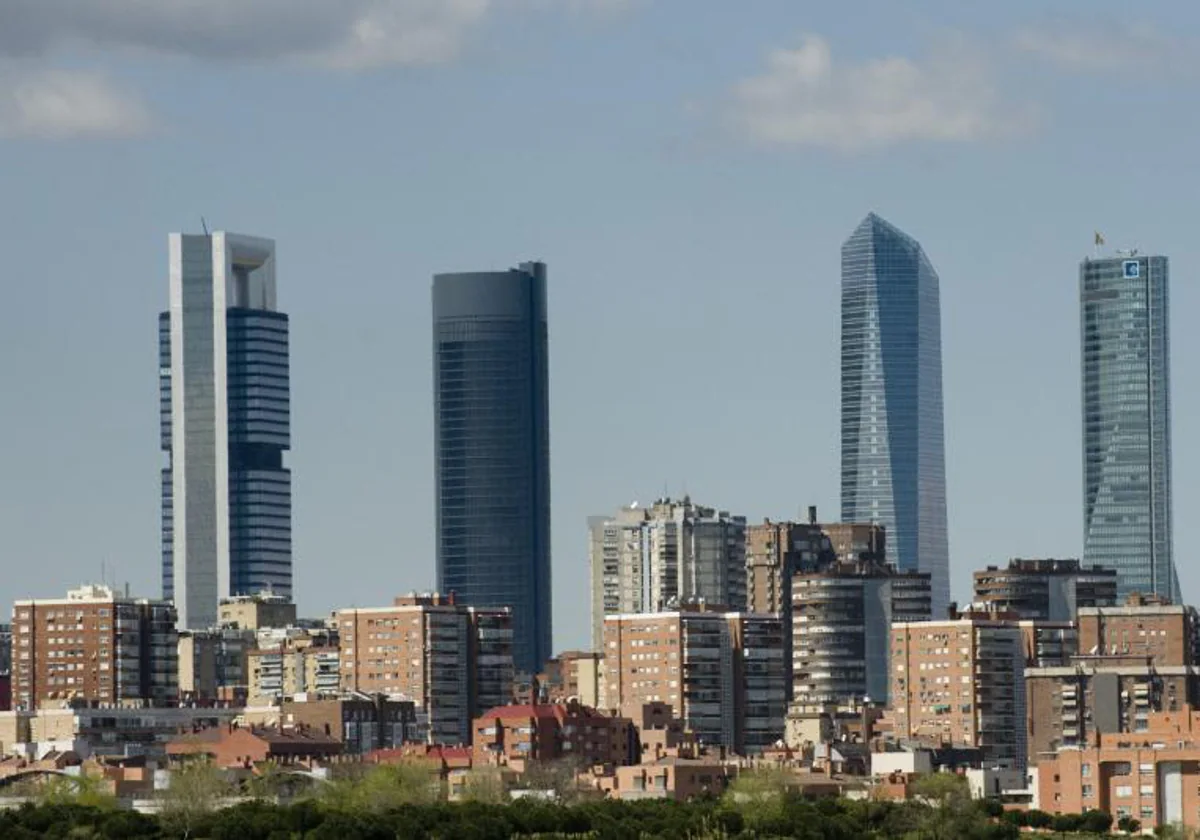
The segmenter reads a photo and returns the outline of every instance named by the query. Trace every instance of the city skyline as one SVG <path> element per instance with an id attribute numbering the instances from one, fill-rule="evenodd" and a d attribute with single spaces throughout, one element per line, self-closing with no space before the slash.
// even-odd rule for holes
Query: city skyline
<path id="1" fill-rule="evenodd" d="M 934 616 L 943 614 L 950 601 L 949 560 L 943 418 L 940 293 L 938 275 L 918 241 L 871 211 L 842 246 L 841 367 L 841 522 L 875 522 L 885 527 L 888 560 L 902 571 L 919 571 L 931 574 Z"/>
<path id="2" fill-rule="evenodd" d="M 1084 259 L 1079 266 L 1081 362 L 1084 563 L 1117 570 L 1119 597 L 1135 591 L 1150 592 L 1178 601 L 1180 594 L 1172 541 L 1169 292 L 1169 259 L 1129 252 L 1112 257 Z"/>
<path id="3" fill-rule="evenodd" d="M 68 17 L 57 4 L 19 4 L 7 19 L 25 38 L 1 39 L 2 230 L 9 294 L 0 316 L 7 433 L 0 442 L 0 527 L 10 567 L 0 594 L 9 601 L 102 577 L 156 595 L 160 576 L 158 393 L 151 343 L 164 296 L 165 232 L 211 227 L 262 233 L 280 243 L 282 304 L 292 320 L 294 570 L 304 615 L 436 585 L 428 280 L 435 273 L 544 259 L 555 271 L 550 300 L 553 475 L 554 622 L 556 647 L 581 646 L 588 637 L 585 517 L 667 491 L 757 519 L 799 519 L 809 504 L 839 519 L 838 245 L 869 209 L 922 238 L 941 276 L 946 452 L 953 595 L 966 598 L 971 569 L 1017 556 L 1079 557 L 1083 550 L 1078 265 L 1099 229 L 1113 245 L 1172 257 L 1173 425 L 1185 429 L 1200 410 L 1200 337 L 1181 320 L 1200 304 L 1190 198 L 1200 186 L 1192 161 L 1194 62 L 1200 8 L 1172 2 L 1136 10 L 1115 2 L 957 4 L 858 2 L 801 9 L 789 1 L 763 0 L 753 15 L 720 3 L 698 15 L 679 0 L 638 0 L 599 15 L 595 3 L 491 3 L 479 18 L 419 60 L 391 30 L 366 62 L 346 59 L 366 3 L 334 4 L 282 31 L 257 2 L 229 5 L 228 29 L 164 0 L 148 18 L 129 15 L 127 5 L 82 0 L 92 14 Z M 1200 502 L 1200 442 L 1175 435 L 1173 497 L 1178 512 Z M 98 94 L 56 109 L 81 78 L 142 107 L 122 111 Z M 1200 570 L 1179 564 L 1184 601 L 1198 601 Z"/>
<path id="4" fill-rule="evenodd" d="M 283 465 L 283 453 L 290 449 L 290 393 L 287 315 L 277 310 L 275 246 L 272 240 L 217 231 L 200 235 L 169 235 L 169 309 L 158 316 L 161 446 L 169 461 L 162 471 L 162 595 L 177 603 L 180 627 L 202 629 L 216 624 L 219 598 L 268 591 L 292 597 L 291 472 Z"/>

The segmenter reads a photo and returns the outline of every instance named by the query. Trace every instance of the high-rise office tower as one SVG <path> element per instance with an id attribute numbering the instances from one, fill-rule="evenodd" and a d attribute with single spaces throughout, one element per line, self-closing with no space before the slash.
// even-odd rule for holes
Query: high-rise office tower
<path id="1" fill-rule="evenodd" d="M 843 522 L 873 522 L 886 526 L 888 560 L 902 571 L 924 571 L 931 575 L 933 613 L 941 616 L 949 601 L 949 570 L 944 453 L 939 278 L 918 242 L 871 212 L 842 246 L 841 405 L 842 474 L 840 479 Z"/>
<path id="2" fill-rule="evenodd" d="M 517 670 L 537 674 L 552 654 L 548 362 L 546 265 L 532 261 L 508 271 L 435 275 L 432 286 L 437 544 L 437 580 L 439 589 L 471 607 L 508 607 L 513 610 L 513 654 Z"/>
<path id="3" fill-rule="evenodd" d="M 1084 563 L 1117 569 L 1119 599 L 1132 592 L 1153 593 L 1178 601 L 1180 591 L 1172 554 L 1171 461 L 1169 377 L 1168 264 L 1167 257 L 1133 255 L 1083 260 L 1080 270 L 1084 507 Z"/>
<path id="4" fill-rule="evenodd" d="M 275 247 L 271 240 L 214 231 L 211 235 L 169 235 L 170 290 L 169 310 L 159 316 L 161 444 L 170 461 L 162 472 L 163 597 L 175 600 L 181 628 L 201 629 L 216 625 L 221 597 L 265 591 L 292 597 L 291 474 L 283 464 L 283 453 L 290 448 L 290 410 L 288 316 L 276 310 Z"/>

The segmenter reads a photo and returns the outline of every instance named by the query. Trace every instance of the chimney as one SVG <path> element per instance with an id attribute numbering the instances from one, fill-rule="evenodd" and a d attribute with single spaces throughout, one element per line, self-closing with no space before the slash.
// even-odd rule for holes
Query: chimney
<path id="1" fill-rule="evenodd" d="M 817 525 L 817 507 L 814 505 L 810 505 L 808 508 L 808 521 L 810 525 Z"/>

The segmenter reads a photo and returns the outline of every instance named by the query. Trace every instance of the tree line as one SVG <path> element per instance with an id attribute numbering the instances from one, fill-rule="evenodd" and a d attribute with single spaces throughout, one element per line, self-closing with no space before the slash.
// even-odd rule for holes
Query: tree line
<path id="1" fill-rule="evenodd" d="M 355 776 L 282 793 L 295 780 L 268 771 L 234 792 L 222 776 L 201 765 L 183 769 L 161 797 L 159 813 L 151 815 L 122 809 L 93 784 L 50 783 L 24 805 L 0 812 L 0 838 L 19 840 L 35 838 L 185 838 L 189 840 L 474 840 L 781 840 L 792 837 L 804 840 L 1017 840 L 1023 825 L 1078 836 L 1107 834 L 1113 826 L 1111 816 L 1099 812 L 1055 817 L 1035 811 L 1015 816 L 993 801 L 973 801 L 960 777 L 929 777 L 909 802 L 808 798 L 791 787 L 786 772 L 743 773 L 723 795 L 683 803 L 656 799 L 625 801 L 588 799 L 503 801 L 492 784 L 467 785 L 464 802 L 446 803 L 438 776 L 411 766 L 380 766 L 363 770 Z"/>

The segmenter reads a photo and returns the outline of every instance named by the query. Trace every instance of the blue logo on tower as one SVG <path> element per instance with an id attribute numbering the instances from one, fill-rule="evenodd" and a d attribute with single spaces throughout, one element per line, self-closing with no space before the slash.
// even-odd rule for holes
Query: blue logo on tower
<path id="1" fill-rule="evenodd" d="M 1140 262 L 1137 260 L 1125 260 L 1123 263 L 1123 275 L 1124 279 L 1140 279 Z"/>

